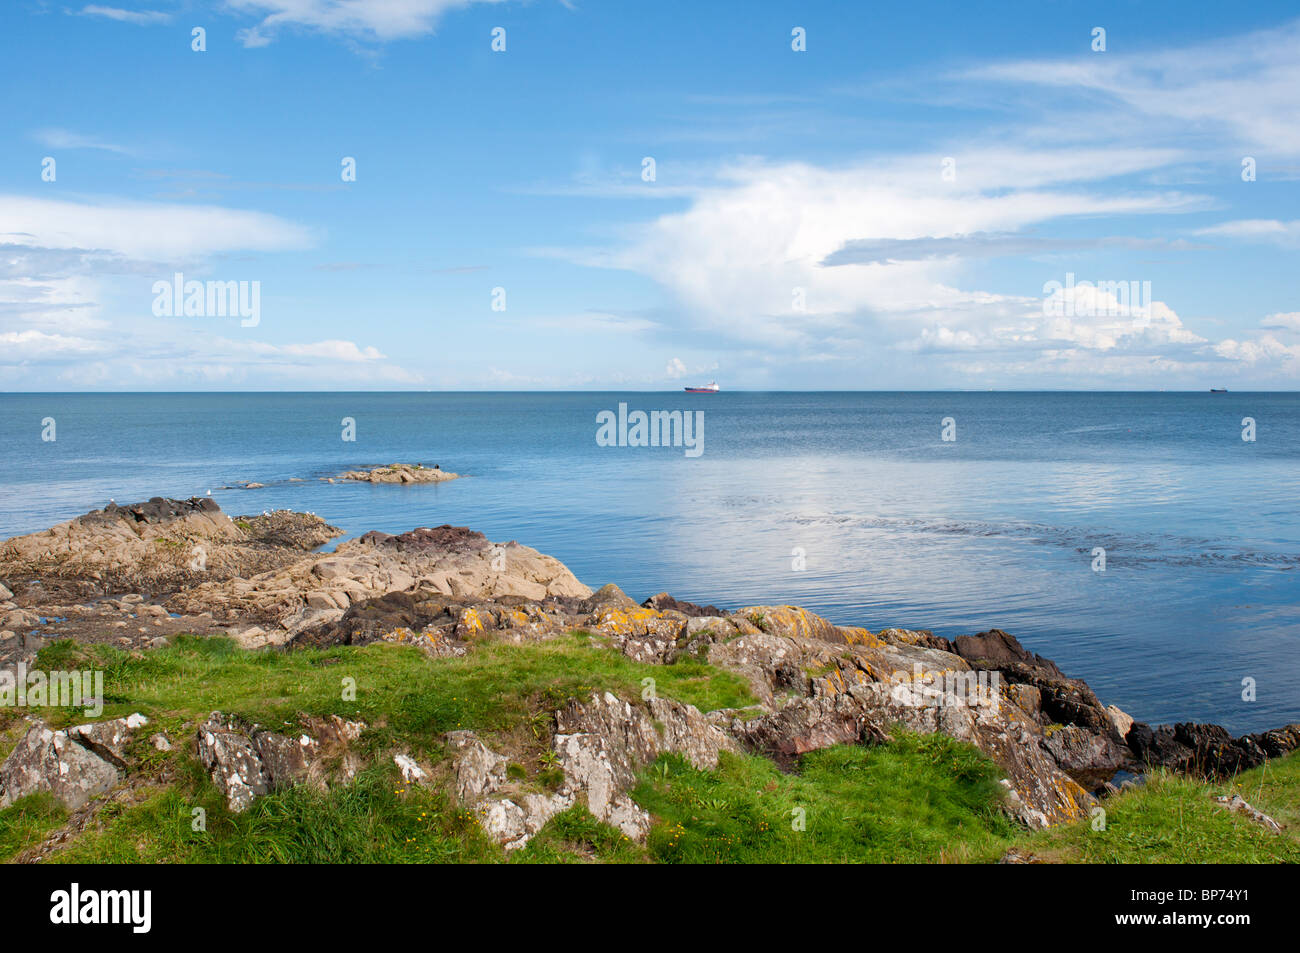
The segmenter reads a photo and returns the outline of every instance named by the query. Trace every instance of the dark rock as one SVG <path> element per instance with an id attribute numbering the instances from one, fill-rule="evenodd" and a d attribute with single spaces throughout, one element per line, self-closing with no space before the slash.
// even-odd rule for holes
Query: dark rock
<path id="1" fill-rule="evenodd" d="M 648 598 L 640 605 L 644 607 L 662 611 L 673 610 L 689 617 L 718 617 L 726 615 L 725 611 L 711 605 L 703 606 L 688 602 L 677 600 L 666 592 L 662 592 Z"/>
<path id="2" fill-rule="evenodd" d="M 1127 747 L 1120 745 L 1110 735 L 1093 732 L 1075 725 L 1066 725 L 1045 732 L 1041 743 L 1063 770 L 1087 789 L 1094 792 L 1103 787 L 1121 768 L 1131 763 L 1132 757 Z"/>
<path id="3" fill-rule="evenodd" d="M 92 512 L 88 517 L 100 516 L 111 519 L 120 519 L 153 524 L 164 523 L 196 513 L 214 514 L 221 511 L 219 505 L 213 499 L 193 497 L 187 500 L 181 500 L 159 497 L 155 497 L 144 503 L 129 504 L 124 506 L 112 503 L 97 514 Z"/>
<path id="4" fill-rule="evenodd" d="M 428 553 L 433 552 L 461 552 L 483 550 L 491 545 L 484 534 L 462 527 L 456 527 L 445 524 L 434 528 L 418 528 L 399 535 L 392 535 L 372 530 L 358 538 L 360 542 L 404 552 Z"/>
<path id="5" fill-rule="evenodd" d="M 952 641 L 952 650 L 976 668 L 1001 669 L 1015 663 L 1044 670 L 1055 677 L 1064 678 L 1064 674 L 1052 661 L 1027 650 L 1011 635 L 1000 629 L 993 629 L 973 636 L 960 636 Z"/>
<path id="6" fill-rule="evenodd" d="M 637 603 L 615 584 L 609 582 L 581 602 L 581 611 L 590 613 L 601 609 L 612 608 L 635 608 Z"/>
<path id="7" fill-rule="evenodd" d="M 1300 725 L 1290 725 L 1259 734 L 1245 735 L 1234 739 L 1222 726 L 1196 723 L 1181 723 L 1154 727 L 1141 723 L 1134 723 L 1125 741 L 1139 761 L 1209 778 L 1223 778 L 1261 765 L 1268 757 L 1279 757 L 1300 746 Z"/>

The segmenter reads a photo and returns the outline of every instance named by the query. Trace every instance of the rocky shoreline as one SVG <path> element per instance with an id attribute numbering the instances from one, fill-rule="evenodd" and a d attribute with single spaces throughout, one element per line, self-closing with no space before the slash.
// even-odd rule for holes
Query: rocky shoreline
<path id="1" fill-rule="evenodd" d="M 277 651 L 386 642 L 414 645 L 435 665 L 491 642 L 536 643 L 582 630 L 633 661 L 664 666 L 695 659 L 745 679 L 757 704 L 705 712 L 667 697 L 620 698 L 608 693 L 570 698 L 551 712 L 548 745 L 564 782 L 548 793 L 514 791 L 505 775 L 506 760 L 470 730 L 447 736 L 455 790 L 499 844 L 520 847 L 552 816 L 579 802 L 630 837 L 645 838 L 650 817 L 626 795 L 638 771 L 664 752 L 678 752 L 698 768 L 715 767 L 721 751 L 755 752 L 793 771 L 801 755 L 831 745 L 882 742 L 899 730 L 947 735 L 975 746 L 1002 769 L 1007 811 L 1031 829 L 1082 818 L 1113 791 L 1116 774 L 1164 767 L 1211 779 L 1229 776 L 1300 747 L 1300 724 L 1235 738 L 1216 724 L 1145 725 L 1102 703 L 1088 686 L 998 629 L 950 640 L 925 631 L 844 627 L 793 605 L 748 606 L 730 611 L 678 601 L 663 592 L 639 604 L 611 584 L 593 592 L 557 560 L 514 542 L 494 543 L 470 529 L 444 526 L 391 535 L 372 531 L 325 554 L 314 550 L 343 532 L 313 515 L 284 511 L 232 519 L 212 499 L 154 500 L 107 508 L 0 545 L 0 672 L 35 664 L 37 651 L 54 639 L 108 643 L 139 653 L 165 646 L 175 634 L 230 635 L 244 648 Z M 295 740 L 216 711 L 188 743 L 237 810 L 278 784 L 327 783 L 324 752 L 338 774 L 339 754 L 366 726 L 334 719 Z M 112 788 L 122 767 L 121 743 L 95 745 L 82 728 L 58 732 L 36 723 L 0 769 L 0 804 L 34 790 L 50 790 L 71 806 Z M 398 750 L 389 755 L 409 783 L 430 783 L 435 771 Z M 95 730 L 116 737 L 146 723 L 135 715 Z"/>

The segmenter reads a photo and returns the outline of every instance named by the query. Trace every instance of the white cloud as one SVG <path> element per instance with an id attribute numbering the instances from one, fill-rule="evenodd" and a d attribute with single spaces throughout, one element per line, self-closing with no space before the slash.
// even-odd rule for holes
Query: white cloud
<path id="1" fill-rule="evenodd" d="M 1261 323 L 1262 327 L 1290 330 L 1288 331 L 1300 332 L 1300 312 L 1281 312 L 1267 315 Z"/>
<path id="2" fill-rule="evenodd" d="M 1060 218 L 1104 214 L 1173 213 L 1201 207 L 1201 198 L 1171 191 L 1097 195 L 1082 187 L 1085 181 L 1162 164 L 1170 155 L 1159 150 L 1116 150 L 1096 153 L 991 151 L 967 153 L 959 162 L 956 182 L 942 182 L 938 157 L 922 156 L 825 169 L 802 163 L 767 164 L 755 161 L 733 166 L 720 175 L 728 184 L 699 188 L 690 207 L 631 230 L 631 240 L 622 247 L 578 254 L 583 263 L 632 270 L 660 281 L 701 325 L 755 343 L 792 345 L 809 343 L 863 320 L 909 322 L 944 311 L 985 311 L 996 317 L 1005 303 L 1001 297 L 955 287 L 962 270 L 961 258 L 827 266 L 825 262 L 855 240 L 924 239 L 984 232 L 1007 233 Z"/>
<path id="3" fill-rule="evenodd" d="M 1255 340 L 1239 341 L 1231 339 L 1225 339 L 1214 346 L 1214 352 L 1225 358 L 1253 365 L 1264 362 L 1283 364 L 1288 372 L 1294 373 L 1300 363 L 1300 345 L 1285 345 L 1269 333 Z"/>
<path id="4" fill-rule="evenodd" d="M 136 259 L 145 258 L 173 261 L 238 249 L 268 251 L 303 248 L 315 243 L 312 230 L 265 213 L 212 206 L 172 205 L 114 200 L 79 202 L 0 194 L 0 242 L 15 242 L 21 235 L 23 244 L 51 249 L 79 249 L 108 251 Z"/>
<path id="5" fill-rule="evenodd" d="M 1197 230 L 1197 235 L 1217 236 L 1246 241 L 1275 244 L 1284 247 L 1300 247 L 1300 220 L 1284 221 L 1264 219 L 1251 219 L 1230 221 Z"/>
<path id="6" fill-rule="evenodd" d="M 687 366 L 680 358 L 674 357 L 668 363 L 665 369 L 665 376 L 671 379 L 679 379 L 685 376 L 687 372 Z"/>
<path id="7" fill-rule="evenodd" d="M 385 41 L 422 36 L 431 32 L 444 13 L 476 3 L 497 3 L 503 0 L 227 0 L 229 7 L 264 18 L 257 25 L 240 32 L 239 37 L 246 47 L 266 46 L 270 42 L 281 27 L 299 27 L 369 41 Z"/>
<path id="8" fill-rule="evenodd" d="M 342 340 L 326 340 L 309 344 L 283 346 L 272 352 L 298 357 L 311 357 L 335 361 L 358 362 L 382 360 L 386 357 L 375 347 L 360 348 L 354 342 Z"/>
<path id="9" fill-rule="evenodd" d="M 87 5 L 80 10 L 80 15 L 102 17 L 122 22 L 145 25 L 170 22 L 172 18 L 170 14 L 164 12 L 147 10 L 136 11 L 100 5 Z"/>
<path id="10" fill-rule="evenodd" d="M 1300 99 L 1294 92 L 1300 85 L 1300 25 L 1299 21 L 1272 29 L 1171 49 L 1125 51 L 1113 36 L 1110 50 L 1101 55 L 1083 51 L 1078 58 L 1029 60 L 981 67 L 968 73 L 967 77 L 1053 87 L 1068 95 L 1091 94 L 1100 106 L 1117 105 L 1142 118 L 1149 136 L 1175 130 L 1181 135 L 1210 130 L 1235 142 L 1266 151 L 1270 157 L 1300 154 Z"/>
<path id="11" fill-rule="evenodd" d="M 103 351 L 103 344 L 89 339 L 49 333 L 33 329 L 20 331 L 0 332 L 0 363 L 16 363 L 41 360 L 56 357 L 66 358 L 72 356 L 81 357 Z"/>
<path id="12" fill-rule="evenodd" d="M 131 151 L 119 145 L 63 129 L 55 128 L 48 128 L 35 131 L 33 138 L 40 143 L 50 149 L 91 149 L 105 151 L 123 155 L 130 155 Z"/>

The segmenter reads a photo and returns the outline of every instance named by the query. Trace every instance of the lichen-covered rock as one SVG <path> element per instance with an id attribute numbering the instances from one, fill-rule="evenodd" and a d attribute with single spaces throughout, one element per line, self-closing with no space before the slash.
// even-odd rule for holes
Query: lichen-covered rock
<path id="1" fill-rule="evenodd" d="M 1234 794 L 1230 796 L 1217 796 L 1213 799 L 1218 803 L 1226 807 L 1229 811 L 1241 813 L 1275 834 L 1281 834 L 1281 827 L 1276 820 L 1251 805 L 1238 794 Z"/>
<path id="2" fill-rule="evenodd" d="M 445 739 L 452 754 L 456 795 L 462 802 L 473 803 L 498 791 L 506 782 L 507 759 L 493 752 L 484 745 L 475 732 L 466 729 L 446 733 Z"/>
<path id="3" fill-rule="evenodd" d="M 372 532 L 339 545 L 334 553 L 309 555 L 281 569 L 246 579 L 216 581 L 191 587 L 170 597 L 167 607 L 188 613 L 207 609 L 256 622 L 268 633 L 270 644 L 281 644 L 301 633 L 328 632 L 333 640 L 346 633 L 349 612 L 372 609 L 374 600 L 405 593 L 414 602 L 442 600 L 467 605 L 492 601 L 529 600 L 536 602 L 552 597 L 586 598 L 591 592 L 559 561 L 513 542 L 493 544 L 482 535 L 461 527 L 443 526 L 396 535 Z M 402 625 L 419 631 L 419 623 L 413 618 L 394 622 L 388 629 Z M 382 631 L 370 632 L 369 641 L 382 637 Z"/>
<path id="4" fill-rule="evenodd" d="M 716 768 L 720 752 L 739 750 L 733 741 L 696 708 L 672 700 L 652 699 L 643 706 L 630 704 L 609 693 L 597 693 L 585 701 L 574 700 L 556 714 L 557 731 L 551 743 L 565 779 L 557 790 L 547 793 L 528 790 L 507 780 L 507 760 L 487 747 L 473 731 L 454 731 L 445 736 L 452 755 L 452 771 L 457 797 L 472 808 L 486 832 L 509 850 L 523 846 L 551 817 L 583 800 L 592 815 L 622 831 L 628 837 L 643 840 L 650 829 L 650 816 L 626 793 L 636 782 L 637 773 L 663 752 L 677 752 L 702 771 Z"/>
<path id="5" fill-rule="evenodd" d="M 686 632 L 686 617 L 634 605 L 630 608 L 606 606 L 593 613 L 589 623 L 591 629 L 610 639 L 624 655 L 635 661 L 654 664 L 669 664 L 678 657 L 678 638 Z"/>
<path id="6" fill-rule="evenodd" d="M 570 790 L 584 793 L 590 813 L 637 839 L 643 839 L 649 830 L 649 816 L 624 793 L 635 784 L 637 772 L 665 752 L 679 753 L 700 771 L 716 768 L 720 752 L 737 750 L 735 743 L 694 707 L 668 699 L 651 699 L 643 709 L 606 692 L 596 694 L 584 702 L 573 701 L 556 715 L 557 732 L 553 743 Z"/>
<path id="7" fill-rule="evenodd" d="M 336 716 L 303 719 L 309 730 L 294 737 L 266 730 L 237 717 L 214 711 L 197 732 L 197 751 L 199 759 L 225 797 L 230 810 L 237 813 L 245 811 L 255 798 L 272 790 L 306 782 L 323 787 L 329 763 L 340 761 L 345 779 L 354 776 L 360 761 L 347 748 L 364 730 L 364 723 L 346 721 Z"/>
<path id="8" fill-rule="evenodd" d="M 1076 725 L 1050 726 L 1045 730 L 1042 744 L 1060 767 L 1088 790 L 1095 791 L 1132 760 L 1128 749 L 1114 741 L 1109 734 L 1091 732 Z"/>
<path id="9" fill-rule="evenodd" d="M 107 761 L 120 768 L 127 768 L 126 746 L 132 739 L 136 730 L 148 724 L 148 719 L 141 714 L 135 713 L 124 718 L 114 719 L 72 727 L 67 730 L 68 735 Z"/>
<path id="10" fill-rule="evenodd" d="M 238 813 L 247 809 L 255 798 L 270 791 L 270 782 L 257 747 L 242 725 L 217 711 L 198 729 L 197 738 L 199 760 L 210 773 L 213 781 L 226 798 L 227 805 L 231 811 Z"/>
<path id="11" fill-rule="evenodd" d="M 125 768 L 124 749 L 135 729 L 148 722 L 140 713 L 127 717 L 73 728 L 66 731 L 54 731 L 42 725 L 32 726 L 0 767 L 0 807 L 5 807 L 24 796 L 43 791 L 51 794 L 71 811 L 80 808 L 93 796 L 111 789 L 121 779 L 120 768 Z"/>
<path id="12" fill-rule="evenodd" d="M 555 815 L 573 806 L 575 798 L 568 794 L 545 794 L 531 792 L 484 802 L 479 809 L 478 816 L 480 824 L 486 833 L 509 851 L 523 847 Z"/>

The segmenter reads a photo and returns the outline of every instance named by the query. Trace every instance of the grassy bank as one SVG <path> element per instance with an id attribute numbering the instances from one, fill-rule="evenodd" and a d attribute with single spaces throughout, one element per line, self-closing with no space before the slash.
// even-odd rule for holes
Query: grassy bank
<path id="1" fill-rule="evenodd" d="M 1105 802 L 1105 830 L 1085 822 L 1038 833 L 1023 832 L 999 810 L 998 768 L 974 749 L 940 736 L 906 736 L 880 747 L 837 747 L 807 755 L 796 773 L 784 773 L 761 757 L 725 754 L 716 771 L 698 772 L 677 756 L 664 756 L 645 770 L 632 796 L 657 820 L 646 845 L 635 844 L 578 807 L 554 818 L 524 850 L 506 855 L 441 787 L 404 786 L 385 753 L 399 747 L 436 766 L 445 764 L 442 733 L 471 727 L 509 758 L 518 777 L 545 778 L 548 713 L 568 699 L 602 689 L 635 698 L 650 677 L 659 693 L 707 710 L 753 704 L 742 679 L 694 660 L 665 667 L 637 664 L 577 633 L 540 644 L 483 643 L 464 657 L 431 661 L 414 649 L 390 645 L 283 653 L 242 651 L 225 639 L 180 638 L 172 647 L 141 654 L 60 642 L 41 651 L 42 669 L 103 668 L 108 718 L 140 710 L 152 723 L 134 743 L 132 784 L 102 805 L 91 821 L 48 859 L 57 862 L 650 862 L 683 863 L 900 862 L 992 862 L 1012 847 L 1049 862 L 1300 862 L 1300 757 L 1285 758 L 1222 785 L 1207 785 L 1163 775 Z M 302 715 L 360 718 L 370 727 L 361 740 L 372 766 L 326 793 L 302 786 L 261 797 L 243 814 L 233 815 L 189 751 L 195 725 L 217 708 L 290 732 Z M 37 794 L 0 812 L 0 858 L 15 859 L 69 822 L 65 810 L 47 796 Z M 1288 827 L 1280 837 L 1214 803 L 1209 794 L 1235 791 Z M 8 750 L 25 725 L 11 709 L 1 715 Z M 157 752 L 146 737 L 161 729 L 176 743 L 173 751 Z M 49 712 L 51 722 L 69 724 L 86 720 L 78 711 Z M 206 830 L 192 830 L 196 807 L 206 815 Z"/>

